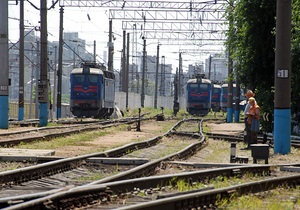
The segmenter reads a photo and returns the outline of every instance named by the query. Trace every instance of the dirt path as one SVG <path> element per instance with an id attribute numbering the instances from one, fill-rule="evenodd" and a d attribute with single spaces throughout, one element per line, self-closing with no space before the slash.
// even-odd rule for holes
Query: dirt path
<path id="1" fill-rule="evenodd" d="M 133 142 L 138 141 L 146 140 L 151 138 L 155 136 L 163 134 L 165 127 L 169 125 L 170 128 L 176 121 L 171 122 L 169 121 L 146 121 L 141 123 L 141 132 L 138 131 L 134 128 L 128 130 L 129 125 L 126 129 L 121 129 L 117 127 L 115 132 L 111 132 L 110 134 L 98 137 L 90 141 L 85 142 L 83 145 L 77 146 L 68 146 L 55 149 L 55 156 L 68 157 L 77 156 L 82 154 L 94 152 L 99 151 L 103 151 L 123 145 Z"/>

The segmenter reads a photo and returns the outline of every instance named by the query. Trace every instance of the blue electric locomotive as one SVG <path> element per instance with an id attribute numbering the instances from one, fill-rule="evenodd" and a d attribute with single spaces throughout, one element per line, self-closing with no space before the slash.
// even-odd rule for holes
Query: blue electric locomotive
<path id="1" fill-rule="evenodd" d="M 227 112 L 228 95 L 228 84 L 226 83 L 221 86 L 221 107 L 222 111 Z M 233 84 L 232 95 L 233 93 L 233 101 L 232 99 L 233 106 L 231 107 L 234 107 L 236 94 L 236 84 Z"/>
<path id="2" fill-rule="evenodd" d="M 228 84 L 223 84 L 221 87 L 221 107 L 222 111 L 227 112 L 228 94 Z M 246 99 L 245 97 L 242 89 L 240 89 L 239 98 L 240 98 L 239 103 L 239 109 L 242 110 L 244 109 L 244 104 Z M 236 95 L 237 89 L 236 84 L 233 84 L 233 95 L 232 104 L 232 108 L 235 109 Z"/>
<path id="3" fill-rule="evenodd" d="M 221 110 L 221 85 L 215 84 L 213 84 L 212 93 L 211 103 L 211 107 L 213 111 L 218 112 Z"/>
<path id="4" fill-rule="evenodd" d="M 87 63 L 82 63 L 81 67 L 73 69 L 70 76 L 71 87 L 70 102 L 70 109 L 73 115 L 77 117 L 86 117 L 101 118 L 108 117 L 112 114 L 114 110 L 115 92 L 115 77 L 114 72 L 106 71 L 104 66 L 99 64 L 85 62 Z"/>
<path id="5" fill-rule="evenodd" d="M 187 83 L 187 110 L 190 114 L 195 115 L 207 115 L 211 108 L 211 96 L 212 86 L 211 81 L 207 79 L 201 78 L 201 76 L 198 76 L 194 79 L 189 79 Z"/>

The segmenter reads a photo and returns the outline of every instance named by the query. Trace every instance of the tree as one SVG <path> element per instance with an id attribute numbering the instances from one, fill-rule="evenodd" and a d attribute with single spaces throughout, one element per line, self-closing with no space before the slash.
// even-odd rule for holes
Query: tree
<path id="1" fill-rule="evenodd" d="M 276 22 L 275 18 L 276 14 L 276 0 L 230 0 L 227 8 L 226 15 L 229 22 L 229 29 L 227 33 L 228 39 L 226 43 L 227 49 L 231 51 L 231 57 L 233 61 L 236 74 L 241 84 L 245 87 L 254 91 L 256 95 L 256 99 L 261 107 L 262 112 L 273 112 L 274 84 L 275 38 L 275 30 Z"/>

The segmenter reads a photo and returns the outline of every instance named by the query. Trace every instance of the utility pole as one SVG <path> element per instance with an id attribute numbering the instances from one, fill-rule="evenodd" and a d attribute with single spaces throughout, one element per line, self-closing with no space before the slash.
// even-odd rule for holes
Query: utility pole
<path id="1" fill-rule="evenodd" d="M 35 76 L 36 80 L 35 78 L 35 88 L 36 86 L 35 91 L 36 91 L 35 96 L 36 96 L 35 99 L 35 119 L 39 118 L 39 105 L 38 94 L 38 90 L 39 78 L 38 80 L 40 73 L 39 75 L 40 65 L 40 45 L 39 41 L 37 41 L 37 45 L 36 50 L 37 48 L 36 57 L 36 61 Z"/>
<path id="2" fill-rule="evenodd" d="M 227 110 L 227 121 L 228 123 L 232 123 L 233 121 L 233 89 L 233 82 L 231 78 L 232 78 L 232 74 L 233 70 L 232 67 L 232 63 L 231 54 L 229 50 L 228 57 L 228 79 L 229 77 L 228 86 L 228 93 Z"/>
<path id="3" fill-rule="evenodd" d="M 24 120 L 24 0 L 20 0 L 20 33 L 19 52 L 19 105 L 18 120 L 20 121 Z"/>
<path id="4" fill-rule="evenodd" d="M 159 43 L 157 46 L 157 51 L 156 64 L 156 68 L 155 83 L 155 95 L 154 104 L 154 108 L 157 109 L 157 105 L 158 91 L 158 78 L 159 70 L 158 72 L 159 66 L 159 52 L 160 48 L 159 47 Z"/>
<path id="5" fill-rule="evenodd" d="M 165 91 L 166 87 L 165 82 L 165 56 L 162 56 L 161 59 L 161 83 L 160 87 L 161 85 L 160 91 L 161 89 L 160 94 L 161 96 L 165 96 Z"/>
<path id="6" fill-rule="evenodd" d="M 126 110 L 128 110 L 128 99 L 129 83 L 129 60 L 130 44 L 130 35 L 131 34 L 127 33 L 127 46 L 126 61 L 126 69 L 125 80 L 125 84 L 126 100 Z"/>
<path id="7" fill-rule="evenodd" d="M 57 101 L 56 103 L 57 99 L 56 101 L 57 89 L 57 46 L 54 46 L 55 55 L 54 58 L 54 66 L 53 71 L 54 69 L 53 76 L 54 84 L 53 88 L 54 86 L 53 91 L 53 106 L 52 104 L 54 116 L 55 117 L 56 110 L 58 109 L 56 109 Z"/>
<path id="8" fill-rule="evenodd" d="M 240 110 L 240 83 L 238 78 L 237 71 L 236 72 L 236 86 L 235 101 L 234 117 L 234 122 L 238 122 L 237 123 L 239 122 Z"/>
<path id="9" fill-rule="evenodd" d="M 0 61 L 1 65 L 0 70 L 1 68 L 0 87 L 0 128 L 3 129 L 8 129 L 8 115 L 9 105 L 8 100 L 9 80 L 8 76 L 9 72 L 9 68 L 8 43 L 8 1 L 4 0 L 6 1 L 0 1 Z"/>
<path id="10" fill-rule="evenodd" d="M 177 67 L 176 73 L 174 79 L 174 94 L 173 109 L 173 115 L 176 116 L 179 110 L 180 106 L 178 100 L 178 69 Z"/>
<path id="11" fill-rule="evenodd" d="M 275 75 L 274 116 L 274 153 L 286 154 L 290 153 L 291 149 L 291 142 L 290 138 L 291 134 L 291 70 L 291 15 L 292 11 L 291 0 L 277 0 L 276 23 L 276 32 L 275 71 Z"/>
<path id="12" fill-rule="evenodd" d="M 114 46 L 113 42 L 112 27 L 112 21 L 110 18 L 109 23 L 109 35 L 108 50 L 108 71 L 113 71 L 113 62 Z"/>
<path id="13" fill-rule="evenodd" d="M 125 92 L 125 88 L 126 72 L 126 32 L 127 31 L 123 30 L 123 42 L 122 57 L 122 61 L 121 76 L 121 80 L 120 78 L 121 84 L 121 88 L 122 92 Z"/>
<path id="14" fill-rule="evenodd" d="M 210 54 L 209 59 L 209 71 L 208 78 L 210 81 L 211 75 L 211 67 L 212 61 L 212 57 Z"/>
<path id="15" fill-rule="evenodd" d="M 145 37 L 141 38 L 143 39 L 143 64 L 142 68 L 143 66 L 142 73 L 142 80 L 141 95 L 141 105 L 142 109 L 144 107 L 145 93 L 145 82 L 146 66 L 146 41 Z"/>
<path id="16" fill-rule="evenodd" d="M 137 43 L 136 28 L 136 24 L 133 25 L 132 40 L 132 69 L 131 82 L 132 80 L 131 87 L 131 92 L 135 92 L 135 84 L 138 85 L 137 79 L 137 75 L 136 77 L 137 71 Z M 135 79 L 136 79 L 136 83 L 135 83 Z"/>
<path id="17" fill-rule="evenodd" d="M 48 66 L 47 43 L 47 0 L 41 0 L 41 12 L 40 10 L 41 16 L 41 71 L 39 84 L 38 89 L 38 97 L 40 105 L 40 117 L 39 126 L 47 126 L 48 120 L 48 101 L 49 103 L 48 96 Z"/>
<path id="18" fill-rule="evenodd" d="M 94 40 L 94 63 L 96 63 L 96 40 Z"/>
<path id="19" fill-rule="evenodd" d="M 31 80 L 30 85 L 30 103 L 29 114 L 29 118 L 32 119 L 32 109 L 33 105 L 32 107 L 33 102 L 32 104 L 33 100 L 33 88 L 34 72 L 34 64 L 32 61 L 31 68 L 31 77 L 30 82 Z M 31 50 L 31 61 L 33 58 L 33 50 Z"/>
<path id="20" fill-rule="evenodd" d="M 61 118 L 61 101 L 62 83 L 62 71 L 63 53 L 63 15 L 64 11 L 63 7 L 60 7 L 60 17 L 59 34 L 59 45 L 58 62 L 57 79 L 58 79 L 57 84 L 57 119 Z"/>
<path id="21" fill-rule="evenodd" d="M 182 71 L 182 54 L 180 51 L 179 56 L 179 67 L 178 82 L 178 95 L 180 98 L 181 94 L 181 90 L 182 84 L 180 83 L 182 83 L 181 79 Z"/>

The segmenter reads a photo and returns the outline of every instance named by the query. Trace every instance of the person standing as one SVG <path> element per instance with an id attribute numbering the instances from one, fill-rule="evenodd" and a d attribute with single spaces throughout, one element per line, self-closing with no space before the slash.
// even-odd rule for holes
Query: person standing
<path id="1" fill-rule="evenodd" d="M 250 107 L 249 112 L 246 113 L 247 117 L 248 115 L 247 123 L 249 127 L 250 125 L 250 136 L 248 144 L 248 148 L 251 144 L 256 144 L 257 142 L 257 135 L 259 131 L 259 126 L 260 112 L 260 108 L 257 103 L 255 99 L 256 98 L 250 97 L 249 100 Z"/>
<path id="2" fill-rule="evenodd" d="M 248 90 L 246 94 L 245 94 L 247 102 L 244 110 L 245 120 L 245 129 L 246 133 L 245 138 L 245 143 L 247 143 L 248 145 L 247 149 L 248 148 L 250 148 L 249 142 L 250 136 L 250 125 L 247 123 L 248 117 L 246 114 L 247 113 L 249 113 L 250 107 L 249 99 L 250 97 L 254 97 L 256 95 L 251 91 L 253 90 Z"/>

